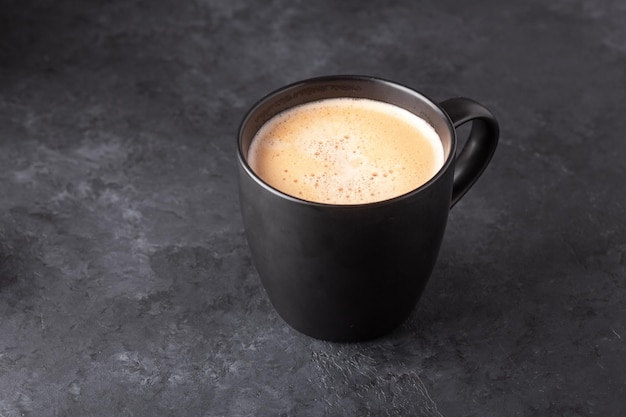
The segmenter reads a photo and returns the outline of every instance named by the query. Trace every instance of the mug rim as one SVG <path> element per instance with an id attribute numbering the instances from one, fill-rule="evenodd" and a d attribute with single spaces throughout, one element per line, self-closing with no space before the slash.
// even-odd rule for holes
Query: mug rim
<path id="1" fill-rule="evenodd" d="M 453 123 L 447 113 L 442 109 L 440 105 L 419 91 L 400 83 L 376 76 L 345 74 L 338 74 L 313 77 L 290 83 L 269 92 L 259 99 L 247 112 L 239 125 L 237 141 L 237 151 L 238 163 L 255 182 L 266 190 L 279 197 L 297 203 L 311 206 L 353 209 L 361 207 L 370 207 L 390 204 L 407 199 L 426 190 L 440 179 L 453 163 L 456 151 L 457 138 Z M 373 82 L 386 85 L 397 90 L 402 90 L 428 104 L 438 113 L 445 122 L 450 133 L 450 151 L 437 173 L 422 185 L 406 193 L 387 199 L 365 203 L 343 204 L 326 203 L 313 201 L 300 198 L 281 191 L 264 181 L 250 166 L 244 154 L 242 141 L 243 131 L 251 118 L 262 105 L 277 95 L 289 90 L 313 83 L 342 81 L 340 80 L 367 82 Z M 393 103 L 389 103 L 398 106 Z"/>

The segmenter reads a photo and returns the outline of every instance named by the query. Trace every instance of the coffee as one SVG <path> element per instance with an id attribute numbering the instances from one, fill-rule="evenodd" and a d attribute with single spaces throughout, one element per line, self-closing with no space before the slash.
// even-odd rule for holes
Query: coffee
<path id="1" fill-rule="evenodd" d="M 253 139 L 248 154 L 248 163 L 255 173 L 271 186 L 289 195 L 313 202 L 344 205 L 368 203 L 390 199 L 412 191 L 430 180 L 443 165 L 444 155 L 442 143 L 436 132 L 426 121 L 406 110 L 394 105 L 374 100 L 357 98 L 332 98 L 304 104 L 288 109 L 272 118 L 262 126 Z"/>
<path id="2" fill-rule="evenodd" d="M 450 210 L 473 185 L 488 165 L 497 145 L 499 128 L 496 120 L 488 109 L 471 99 L 458 97 L 436 104 L 417 91 L 390 81 L 367 76 L 337 75 L 304 80 L 283 87 L 265 96 L 246 113 L 237 135 L 237 166 L 240 209 L 251 256 L 268 298 L 278 313 L 289 325 L 307 335 L 327 341 L 358 342 L 380 337 L 396 328 L 412 314 L 435 266 Z M 457 149 L 457 129 L 466 124 L 471 125 L 463 146 Z M 363 95 L 372 100 L 345 98 L 353 94 Z"/>

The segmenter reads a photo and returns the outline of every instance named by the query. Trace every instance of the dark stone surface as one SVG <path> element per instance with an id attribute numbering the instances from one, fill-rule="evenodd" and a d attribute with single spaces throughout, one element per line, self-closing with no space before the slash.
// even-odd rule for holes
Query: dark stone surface
<path id="1" fill-rule="evenodd" d="M 0 416 L 223 416 L 324 415 L 481 416 L 626 416 L 626 257 L 625 191 L 626 9 L 622 0 L 419 2 L 304 1 L 116 0 L 0 0 Z M 245 243 L 236 192 L 234 142 L 240 117 L 260 96 L 290 81 L 331 73 L 362 73 L 391 79 L 413 86 L 438 101 L 456 95 L 470 96 L 491 108 L 502 124 L 501 146 L 485 175 L 452 212 L 440 259 L 424 296 L 408 322 L 386 338 L 362 344 L 334 344 L 313 340 L 290 329 L 276 316 L 261 287 Z"/>

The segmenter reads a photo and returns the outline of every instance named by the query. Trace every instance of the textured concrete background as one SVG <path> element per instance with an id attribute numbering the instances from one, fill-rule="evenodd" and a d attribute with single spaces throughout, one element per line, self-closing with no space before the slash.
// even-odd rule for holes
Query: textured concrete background
<path id="1" fill-rule="evenodd" d="M 498 1 L 494 0 L 420 2 L 405 0 L 378 2 L 347 1 L 75 0 L 0 0 L 0 416 L 341 416 L 626 416 L 626 231 L 625 216 L 626 140 L 626 4 L 621 0 Z M 282 85 L 306 77 L 335 73 L 356 73 L 380 76 L 413 86 L 438 101 L 456 95 L 470 96 L 491 108 L 502 124 L 501 144 L 486 174 L 453 210 L 437 268 L 423 298 L 408 322 L 387 338 L 367 343 L 338 345 L 313 340 L 290 329 L 276 316 L 260 285 L 244 239 L 236 191 L 234 146 L 236 130 L 245 111 L 262 95 Z"/>

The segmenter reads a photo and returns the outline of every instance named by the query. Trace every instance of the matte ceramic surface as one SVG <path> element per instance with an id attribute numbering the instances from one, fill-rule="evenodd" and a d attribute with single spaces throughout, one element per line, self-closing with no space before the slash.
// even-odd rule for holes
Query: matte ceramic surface
<path id="1" fill-rule="evenodd" d="M 493 115 L 481 105 L 468 99 L 451 99 L 442 105 L 451 112 L 452 122 L 443 110 L 419 93 L 389 81 L 361 76 L 328 76 L 295 83 L 267 96 L 250 111 L 241 126 L 238 145 L 241 208 L 248 240 L 255 264 L 268 295 L 280 315 L 295 328 L 308 335 L 329 341 L 363 341 L 384 335 L 405 321 L 415 306 L 427 282 L 437 258 L 451 202 L 456 203 L 487 166 L 497 145 L 498 125 Z M 291 197 L 271 188 L 255 175 L 246 162 L 247 150 L 255 133 L 266 120 L 286 109 L 304 103 L 332 97 L 353 97 L 375 99 L 403 107 L 426 120 L 434 127 L 441 139 L 445 155 L 444 165 L 434 178 L 417 190 L 387 201 L 351 206 L 317 204 Z M 473 120 L 470 136 L 455 165 L 456 139 L 454 126 Z"/>

